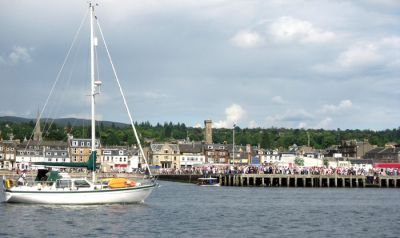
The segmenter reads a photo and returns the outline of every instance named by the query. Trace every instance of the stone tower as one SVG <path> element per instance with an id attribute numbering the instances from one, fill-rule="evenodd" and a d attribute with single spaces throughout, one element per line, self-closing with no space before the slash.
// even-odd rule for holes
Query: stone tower
<path id="1" fill-rule="evenodd" d="M 204 135 L 206 145 L 207 144 L 212 144 L 212 121 L 210 120 L 205 120 L 204 123 L 204 131 L 205 129 L 204 133 L 205 133 Z"/>
<path id="2" fill-rule="evenodd" d="M 42 141 L 42 134 L 40 124 L 40 115 L 38 110 L 37 115 L 36 122 L 34 131 L 33 140 L 34 141 Z"/>

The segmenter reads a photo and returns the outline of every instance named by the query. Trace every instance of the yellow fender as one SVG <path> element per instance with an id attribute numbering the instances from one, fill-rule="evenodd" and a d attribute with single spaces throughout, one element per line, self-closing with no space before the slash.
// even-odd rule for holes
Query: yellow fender
<path id="1" fill-rule="evenodd" d="M 9 179 L 5 180 L 5 188 L 8 189 L 12 187 L 13 185 L 13 181 Z"/>

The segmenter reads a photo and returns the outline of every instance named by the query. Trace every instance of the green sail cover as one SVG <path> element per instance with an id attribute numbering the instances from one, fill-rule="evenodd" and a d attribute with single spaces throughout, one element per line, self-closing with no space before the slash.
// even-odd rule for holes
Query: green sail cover
<path id="1" fill-rule="evenodd" d="M 38 165 L 58 167 L 62 167 L 81 168 L 85 168 L 89 170 L 96 170 L 96 156 L 97 152 L 95 151 L 94 151 L 90 154 L 89 159 L 87 162 L 72 162 L 68 163 L 62 162 L 63 163 L 55 162 L 36 162 L 32 164 Z"/>

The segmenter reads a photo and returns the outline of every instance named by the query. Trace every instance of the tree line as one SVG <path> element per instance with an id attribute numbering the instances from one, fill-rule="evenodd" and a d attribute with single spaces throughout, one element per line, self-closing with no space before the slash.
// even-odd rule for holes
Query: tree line
<path id="1" fill-rule="evenodd" d="M 350 140 L 355 139 L 359 141 L 367 140 L 373 145 L 383 146 L 387 143 L 392 142 L 400 144 L 400 128 L 381 130 L 381 131 L 350 129 L 344 130 L 338 129 L 334 130 L 314 129 L 265 128 L 245 128 L 235 127 L 235 144 L 244 145 L 248 144 L 265 148 L 272 149 L 279 148 L 284 149 L 294 144 L 301 145 L 309 145 L 317 149 L 323 149 L 333 145 L 338 145 L 343 140 Z M 166 122 L 163 124 L 158 123 L 154 125 L 147 121 L 136 124 L 140 139 L 142 143 L 147 144 L 151 141 L 157 142 L 161 142 L 185 139 L 187 138 L 192 141 L 204 141 L 204 133 L 202 128 L 188 127 L 183 123 L 178 123 Z M 96 125 L 96 137 L 101 139 L 102 146 L 123 145 L 131 145 L 136 143 L 131 127 L 127 125 L 126 126 L 104 125 L 101 122 Z M 87 125 L 59 125 L 54 124 L 41 124 L 44 140 L 67 140 L 67 135 L 70 134 L 77 138 L 90 138 L 91 128 Z M 31 138 L 35 125 L 33 121 L 26 123 L 0 122 L 0 138 L 7 140 L 12 134 L 14 139 L 18 139 L 22 140 Z M 233 129 L 219 128 L 221 129 L 213 129 L 213 143 L 225 143 L 232 144 L 233 138 Z"/>

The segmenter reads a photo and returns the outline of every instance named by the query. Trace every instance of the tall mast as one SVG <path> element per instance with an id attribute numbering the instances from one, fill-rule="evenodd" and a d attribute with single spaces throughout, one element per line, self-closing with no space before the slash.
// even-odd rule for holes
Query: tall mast
<path id="1" fill-rule="evenodd" d="M 94 5 L 91 1 L 89 4 L 90 10 L 90 65 L 91 87 L 91 149 L 92 153 L 96 153 L 95 134 L 95 78 L 94 57 L 94 50 L 95 44 L 93 24 L 94 12 Z M 92 182 L 94 183 L 95 179 L 95 164 L 92 173 Z M 96 163 L 96 157 L 93 162 Z"/>

